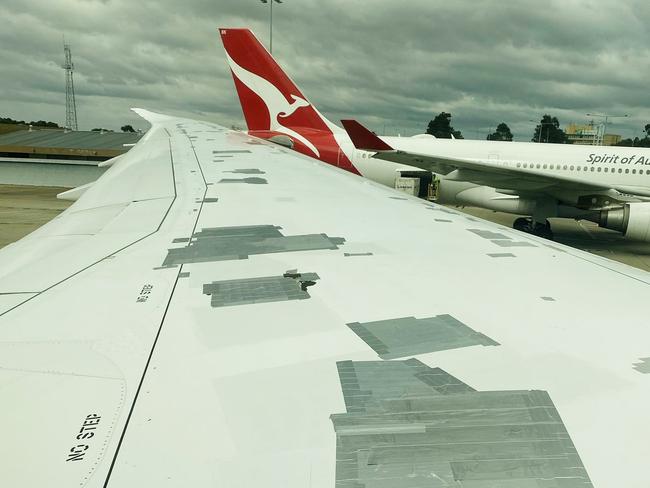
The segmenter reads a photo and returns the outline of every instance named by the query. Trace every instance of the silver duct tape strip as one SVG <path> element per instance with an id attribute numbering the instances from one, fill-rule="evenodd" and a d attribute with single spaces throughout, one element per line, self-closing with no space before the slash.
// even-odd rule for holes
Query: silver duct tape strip
<path id="1" fill-rule="evenodd" d="M 308 299 L 311 295 L 300 285 L 306 281 L 314 282 L 320 278 L 316 273 L 300 273 L 298 279 L 282 276 L 274 276 L 244 279 L 218 281 L 203 285 L 203 293 L 211 296 L 211 307 L 221 307 L 261 303 Z"/>
<path id="2" fill-rule="evenodd" d="M 645 357 L 647 358 L 640 358 L 639 360 L 640 362 L 634 364 L 633 367 L 636 370 L 644 374 L 650 374 L 650 357 Z"/>
<path id="3" fill-rule="evenodd" d="M 538 247 L 533 244 L 529 242 L 525 241 L 518 241 L 498 240 L 492 240 L 491 242 L 501 247 Z"/>
<path id="4" fill-rule="evenodd" d="M 344 243 L 346 239 L 335 237 L 330 237 L 325 234 L 313 234 L 290 236 L 285 236 L 279 231 L 279 227 L 270 225 L 207 228 L 195 233 L 187 246 L 170 249 L 161 267 L 169 267 L 180 264 L 245 259 L 252 255 L 286 252 L 316 250 L 336 250 Z"/>
<path id="5" fill-rule="evenodd" d="M 502 240 L 511 240 L 512 238 L 503 234 L 481 229 L 466 229 L 469 231 L 480 237 L 491 240 L 495 239 Z"/>
<path id="6" fill-rule="evenodd" d="M 592 484 L 566 429 L 548 393 L 544 391 L 501 391 L 477 392 L 439 368 L 431 368 L 412 358 L 407 361 L 337 362 L 347 413 L 331 415 L 337 439 L 336 472 L 336 486 L 342 488 L 424 487 L 519 488 L 592 488 Z M 424 382 L 423 378 L 438 378 L 437 382 Z"/>
<path id="7" fill-rule="evenodd" d="M 244 174 L 266 174 L 265 172 L 259 169 L 255 168 L 245 168 L 243 169 L 238 169 L 227 171 L 223 171 L 227 173 Z"/>
<path id="8" fill-rule="evenodd" d="M 223 184 L 235 184 L 239 183 L 244 184 L 268 184 L 268 182 L 265 178 L 257 177 L 248 177 L 243 179 L 229 178 L 225 178 L 218 181 L 218 183 Z"/>
<path id="9" fill-rule="evenodd" d="M 488 253 L 487 255 L 494 258 L 517 257 L 514 254 L 510 253 Z"/>
<path id="10" fill-rule="evenodd" d="M 421 319 L 413 317 L 407 317 L 362 323 L 357 322 L 346 324 L 383 359 L 394 359 L 409 356 L 476 345 L 491 346 L 499 345 L 496 341 L 474 330 L 450 315 L 440 315 Z"/>

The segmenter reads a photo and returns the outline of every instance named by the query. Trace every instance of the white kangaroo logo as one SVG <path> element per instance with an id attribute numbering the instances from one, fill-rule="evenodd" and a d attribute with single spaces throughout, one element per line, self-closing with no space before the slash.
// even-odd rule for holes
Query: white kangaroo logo
<path id="1" fill-rule="evenodd" d="M 317 157 L 321 157 L 319 151 L 310 141 L 300 134 L 281 124 L 279 119 L 288 117 L 293 114 L 296 110 L 303 107 L 310 106 L 310 103 L 302 98 L 292 94 L 289 96 L 294 100 L 290 104 L 281 92 L 271 83 L 267 80 L 241 67 L 226 53 L 230 66 L 234 73 L 240 81 L 260 97 L 266 105 L 269 112 L 271 125 L 270 130 L 283 133 L 297 139 L 314 152 Z"/>

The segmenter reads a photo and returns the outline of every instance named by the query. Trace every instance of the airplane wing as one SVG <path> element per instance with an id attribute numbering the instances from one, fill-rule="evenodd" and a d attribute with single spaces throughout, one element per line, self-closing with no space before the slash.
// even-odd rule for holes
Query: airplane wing
<path id="1" fill-rule="evenodd" d="M 569 174 L 561 174 L 550 176 L 530 167 L 524 168 L 521 162 L 500 160 L 496 165 L 494 161 L 452 157 L 429 153 L 393 148 L 355 120 L 344 120 L 342 122 L 356 148 L 377 152 L 372 156 L 375 158 L 420 168 L 442 175 L 454 180 L 471 182 L 476 184 L 523 191 L 547 191 L 551 192 L 555 190 L 592 191 L 603 192 L 612 188 L 589 184 Z M 615 190 L 628 194 L 637 194 L 641 196 L 650 196 L 645 190 L 626 187 Z"/>
<path id="2" fill-rule="evenodd" d="M 646 308 L 650 279 L 646 273 L 404 195 L 331 166 L 210 123 L 138 111 L 153 127 L 64 213 L 28 237 L 0 251 L 0 487 L 260 486 L 289 488 L 376 487 L 647 487 L 650 390 L 650 337 Z"/>

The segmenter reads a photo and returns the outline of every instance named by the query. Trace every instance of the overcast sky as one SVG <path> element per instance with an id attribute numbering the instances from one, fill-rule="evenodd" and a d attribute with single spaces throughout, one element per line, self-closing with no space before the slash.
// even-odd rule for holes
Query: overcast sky
<path id="1" fill-rule="evenodd" d="M 545 112 L 557 116 L 562 124 L 587 122 L 586 113 L 630 114 L 628 119 L 614 119 L 609 131 L 628 137 L 639 136 L 650 117 L 650 2 L 643 0 L 596 1 L 414 0 L 285 0 L 274 6 L 274 55 L 310 100 L 330 119 L 355 118 L 381 133 L 410 135 L 424 131 L 429 120 L 440 111 L 452 112 L 452 124 L 468 138 L 484 138 L 502 120 L 510 125 L 517 140 L 530 140 L 535 123 Z M 99 127 L 117 129 L 126 122 L 143 129 L 148 126 L 128 110 L 133 106 L 209 120 L 226 125 L 245 125 L 216 27 L 249 27 L 267 44 L 269 32 L 268 6 L 257 0 L 1 0 L 0 5 L 0 116 L 29 120 L 45 119 L 65 123 L 65 95 L 62 36 L 72 45 L 79 129 Z"/>

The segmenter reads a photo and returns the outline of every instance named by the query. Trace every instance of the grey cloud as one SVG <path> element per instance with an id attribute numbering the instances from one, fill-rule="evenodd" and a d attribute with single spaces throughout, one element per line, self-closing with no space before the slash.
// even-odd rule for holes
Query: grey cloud
<path id="1" fill-rule="evenodd" d="M 630 113 L 630 119 L 616 120 L 610 131 L 635 136 L 650 119 L 650 101 L 646 93 L 648 84 L 650 4 L 635 0 L 611 3 L 575 0 L 537 2 L 411 0 L 407 2 L 334 0 L 286 0 L 274 8 L 274 54 L 312 102 L 333 120 L 353 116 L 376 129 L 409 134 L 423 131 L 429 119 L 442 110 L 453 112 L 453 124 L 468 137 L 483 137 L 502 120 L 508 123 L 519 140 L 530 139 L 534 123 L 546 112 L 557 116 L 563 124 L 587 121 L 586 112 Z M 226 125 L 244 123 L 216 29 L 220 27 L 251 27 L 265 44 L 268 39 L 268 7 L 257 0 L 246 2 L 219 0 L 175 1 L 3 0 L 0 11 L 4 24 L 0 32 L 0 61 L 3 67 L 0 115 L 24 119 L 48 118 L 62 123 L 65 114 L 61 40 L 63 33 L 72 46 L 80 124 L 87 129 L 97 126 L 117 128 L 126 122 L 144 128 L 145 124 L 127 110 L 132 106 L 213 120 Z"/>

